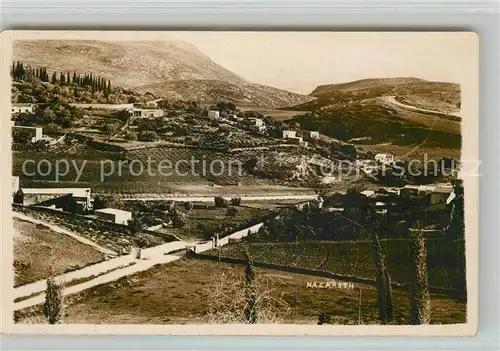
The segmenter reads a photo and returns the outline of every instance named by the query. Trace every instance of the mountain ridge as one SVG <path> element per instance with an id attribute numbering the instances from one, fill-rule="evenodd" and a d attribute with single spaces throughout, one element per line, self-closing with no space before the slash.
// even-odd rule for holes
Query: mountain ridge
<path id="1" fill-rule="evenodd" d="M 181 100 L 197 100 L 208 101 L 217 97 L 217 90 L 226 90 L 228 100 L 238 100 L 242 98 L 250 104 L 280 107 L 294 105 L 313 100 L 313 97 L 249 82 L 214 62 L 192 44 L 177 40 L 144 42 L 132 41 L 58 40 L 24 40 L 13 42 L 13 61 L 19 60 L 33 66 L 45 66 L 50 71 L 75 71 L 79 73 L 92 72 L 111 80 L 113 85 L 140 91 L 146 90 L 163 96 L 163 89 L 167 88 L 166 98 L 175 96 Z M 188 83 L 202 83 L 200 87 L 193 86 L 187 87 Z M 206 86 L 208 82 L 218 82 L 211 88 Z M 179 91 L 175 91 L 175 85 L 180 86 Z M 227 87 L 223 88 L 223 83 L 227 83 Z M 230 95 L 233 90 L 236 96 Z"/>

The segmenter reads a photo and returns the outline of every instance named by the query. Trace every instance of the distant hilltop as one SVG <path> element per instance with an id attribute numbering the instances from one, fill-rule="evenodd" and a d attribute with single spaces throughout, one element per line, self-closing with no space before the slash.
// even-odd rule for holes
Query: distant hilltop
<path id="1" fill-rule="evenodd" d="M 34 67 L 44 66 L 50 71 L 91 72 L 112 80 L 114 85 L 120 86 L 140 92 L 150 92 L 171 100 L 191 100 L 211 102 L 222 99 L 241 104 L 274 107 L 282 107 L 298 105 L 315 99 L 313 97 L 249 82 L 236 74 L 218 65 L 191 44 L 176 40 L 148 42 L 144 41 L 117 42 L 64 40 L 25 40 L 13 42 L 13 59 L 22 61 Z"/>

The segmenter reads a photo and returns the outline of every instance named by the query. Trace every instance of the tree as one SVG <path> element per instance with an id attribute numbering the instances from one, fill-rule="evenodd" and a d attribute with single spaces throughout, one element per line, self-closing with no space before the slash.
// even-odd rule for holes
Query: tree
<path id="1" fill-rule="evenodd" d="M 222 208 L 227 207 L 228 203 L 227 200 L 222 197 L 223 196 L 217 195 L 219 196 L 215 196 L 214 199 L 215 207 L 220 208 Z"/>
<path id="2" fill-rule="evenodd" d="M 132 219 L 128 221 L 127 225 L 130 231 L 135 234 L 135 233 L 139 232 L 144 229 L 145 225 L 143 222 L 141 217 L 140 216 L 136 216 L 134 215 Z"/>
<path id="3" fill-rule="evenodd" d="M 47 278 L 47 287 L 45 301 L 43 311 L 48 323 L 51 324 L 57 324 L 61 322 L 63 314 L 63 301 L 62 286 L 56 283 L 54 277 Z"/>
<path id="4" fill-rule="evenodd" d="M 385 256 L 376 230 L 372 235 L 372 248 L 376 270 L 376 284 L 378 295 L 379 317 L 382 322 L 385 323 L 392 321 L 393 317 L 392 294 L 391 278 L 387 270 Z"/>
<path id="5" fill-rule="evenodd" d="M 229 206 L 227 210 L 226 215 L 230 217 L 235 217 L 238 213 L 238 208 L 233 206 Z"/>
<path id="6" fill-rule="evenodd" d="M 256 323 L 279 323 L 290 313 L 290 307 L 286 301 L 282 298 L 273 296 L 275 281 L 281 279 L 274 276 L 266 276 L 260 275 L 254 270 L 246 272 L 244 277 L 241 277 L 241 272 L 237 269 L 220 266 L 220 271 L 215 272 L 210 280 L 210 284 L 204 288 L 208 296 L 207 301 L 209 306 L 207 313 L 209 323 L 214 324 L 241 324 L 254 321 Z M 252 289 L 248 291 L 249 283 L 246 278 L 250 279 Z"/>
<path id="7" fill-rule="evenodd" d="M 180 228 L 184 226 L 186 223 L 186 215 L 180 211 L 173 209 L 171 212 L 172 225 L 176 228 Z"/>
<path id="8" fill-rule="evenodd" d="M 239 197 L 234 197 L 236 198 L 232 198 L 231 201 L 231 205 L 236 206 L 240 206 L 241 202 L 241 198 Z"/>
<path id="9" fill-rule="evenodd" d="M 24 193 L 21 188 L 15 194 L 13 200 L 14 203 L 17 204 L 21 204 L 21 206 L 24 202 Z"/>
<path id="10" fill-rule="evenodd" d="M 253 324 L 257 323 L 258 310 L 257 299 L 258 290 L 255 282 L 256 276 L 255 269 L 253 265 L 253 261 L 246 247 L 244 250 L 247 261 L 245 269 L 245 308 L 244 310 L 245 320 L 247 324 Z"/>
<path id="11" fill-rule="evenodd" d="M 412 324 L 430 324 L 431 308 L 430 296 L 428 286 L 427 253 L 422 223 L 418 222 L 414 226 L 410 231 L 410 239 L 413 270 L 412 288 L 410 292 L 411 316 L 411 320 Z"/>
<path id="12" fill-rule="evenodd" d="M 56 72 L 53 72 L 51 80 L 52 85 L 53 84 L 57 84 L 57 77 Z"/>
<path id="13" fill-rule="evenodd" d="M 191 211 L 194 207 L 193 203 L 189 201 L 185 203 L 184 206 L 187 211 Z"/>
<path id="14" fill-rule="evenodd" d="M 138 134 L 138 140 L 141 141 L 145 141 L 150 142 L 158 140 L 158 136 L 156 132 L 152 131 L 143 131 Z"/>
<path id="15" fill-rule="evenodd" d="M 96 195 L 93 200 L 93 208 L 94 210 L 98 209 L 107 208 L 124 209 L 125 205 L 123 200 L 119 197 L 115 195 Z"/>

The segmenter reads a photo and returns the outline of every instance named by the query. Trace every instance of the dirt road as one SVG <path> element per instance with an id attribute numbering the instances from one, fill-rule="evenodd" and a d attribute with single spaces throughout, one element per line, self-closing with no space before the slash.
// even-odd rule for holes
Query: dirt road
<path id="1" fill-rule="evenodd" d="M 443 117 L 463 117 L 461 113 L 461 111 L 454 112 L 449 114 L 442 111 L 433 110 L 421 108 L 415 106 L 403 104 L 396 99 L 396 96 L 386 96 L 385 95 L 384 100 L 389 103 L 406 109 L 418 112 L 434 114 L 443 115 Z"/>
<path id="2" fill-rule="evenodd" d="M 85 282 L 68 287 L 63 290 L 64 296 L 86 290 L 95 286 L 111 282 L 126 276 L 149 269 L 155 265 L 169 263 L 184 257 L 187 252 L 181 251 L 174 254 L 164 254 L 169 252 L 168 248 L 163 245 L 164 249 L 145 259 L 137 259 L 137 256 L 133 254 L 117 258 L 84 268 L 80 270 L 64 274 L 56 278 L 60 283 L 67 283 L 77 279 L 86 278 L 96 276 L 96 277 Z M 38 293 L 40 294 L 14 304 L 14 310 L 18 310 L 43 303 L 45 298 L 44 291 L 46 287 L 46 280 L 42 280 L 37 282 L 16 288 L 14 296 L 17 298 L 28 296 Z M 229 238 L 238 239 L 258 231 L 263 224 L 261 223 L 243 229 L 229 235 L 224 238 L 219 240 L 218 246 L 223 246 L 229 243 Z M 200 253 L 212 249 L 213 245 L 212 241 L 206 241 L 195 244 L 195 252 Z M 179 248 L 179 242 L 172 242 L 171 245 L 174 250 Z"/>

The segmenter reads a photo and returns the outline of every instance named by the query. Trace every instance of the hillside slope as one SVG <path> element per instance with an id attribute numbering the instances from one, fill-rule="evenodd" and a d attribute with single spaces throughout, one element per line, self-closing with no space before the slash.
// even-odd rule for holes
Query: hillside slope
<path id="1" fill-rule="evenodd" d="M 257 105 L 279 107 L 299 104 L 315 99 L 312 97 L 250 83 L 232 72 L 218 65 L 192 45 L 181 41 L 131 42 L 78 41 L 74 40 L 39 40 L 35 41 L 15 41 L 13 47 L 13 60 L 19 60 L 33 66 L 46 66 L 48 70 L 65 71 L 92 72 L 112 81 L 114 86 L 121 86 L 136 90 L 147 91 L 167 97 L 186 100 L 200 100 L 209 101 L 218 98 L 219 91 L 229 100 L 246 100 Z"/>
<path id="2" fill-rule="evenodd" d="M 318 86 L 310 95 L 318 99 L 295 107 L 304 110 L 323 110 L 334 109 L 339 107 L 369 99 L 377 98 L 385 96 L 395 96 L 399 101 L 403 101 L 407 104 L 436 111 L 447 112 L 457 111 L 460 107 L 460 86 L 454 83 L 429 81 L 417 78 L 409 77 L 401 78 L 374 78 L 345 83 Z"/>
<path id="3" fill-rule="evenodd" d="M 409 78 L 394 78 L 368 79 L 352 82 L 319 86 L 310 94 L 318 98 L 293 108 L 297 110 L 308 111 L 303 116 L 287 121 L 291 127 L 299 125 L 302 129 L 318 130 L 323 134 L 343 141 L 370 144 L 384 143 L 395 145 L 411 145 L 420 144 L 435 147 L 459 149 L 461 144 L 461 118 L 452 114 L 460 108 L 460 88 L 457 84 L 442 82 L 433 82 L 411 77 Z"/>

